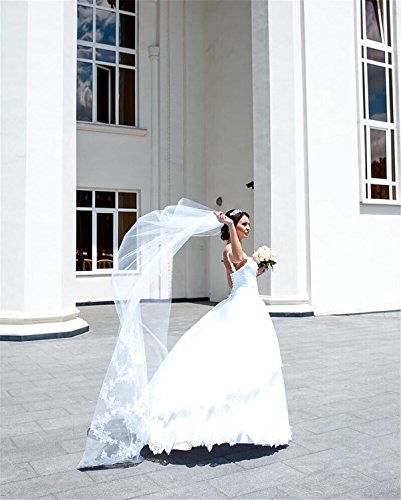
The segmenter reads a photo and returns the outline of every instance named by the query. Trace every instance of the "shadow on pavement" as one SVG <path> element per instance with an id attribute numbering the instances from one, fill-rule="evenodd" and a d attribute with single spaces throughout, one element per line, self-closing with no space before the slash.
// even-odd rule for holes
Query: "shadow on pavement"
<path id="1" fill-rule="evenodd" d="M 154 454 L 147 445 L 142 449 L 141 454 L 145 460 L 159 463 L 162 465 L 174 464 L 179 465 L 185 465 L 188 467 L 202 466 L 209 465 L 213 467 L 226 464 L 233 461 L 238 462 L 246 460 L 250 460 L 266 456 L 270 456 L 284 449 L 289 445 L 283 445 L 275 447 L 247 444 L 238 444 L 231 446 L 228 444 L 215 445 L 210 452 L 205 446 L 194 447 L 187 451 L 173 450 L 168 454 L 164 452 L 160 454 Z"/>

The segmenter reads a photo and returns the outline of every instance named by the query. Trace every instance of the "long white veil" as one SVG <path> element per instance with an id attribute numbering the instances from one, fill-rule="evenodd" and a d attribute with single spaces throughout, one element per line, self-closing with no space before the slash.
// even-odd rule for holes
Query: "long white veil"
<path id="1" fill-rule="evenodd" d="M 143 215 L 125 235 L 118 253 L 117 266 L 113 269 L 112 280 L 113 295 L 120 322 L 120 330 L 112 358 L 101 389 L 88 435 L 84 455 L 77 468 L 94 467 L 128 462 L 138 463 L 143 460 L 140 454 L 142 447 L 147 444 L 149 424 L 149 404 L 148 383 L 168 353 L 167 342 L 172 291 L 172 258 L 192 236 L 207 236 L 219 234 L 221 226 L 211 209 L 190 200 L 183 198 L 175 205 Z"/>

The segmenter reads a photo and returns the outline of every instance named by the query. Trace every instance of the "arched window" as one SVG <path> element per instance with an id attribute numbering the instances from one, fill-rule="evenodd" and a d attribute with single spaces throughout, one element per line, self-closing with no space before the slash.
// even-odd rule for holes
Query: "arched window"
<path id="1" fill-rule="evenodd" d="M 363 172 L 362 201 L 368 202 L 387 203 L 399 202 L 399 169 L 397 163 L 399 142 L 399 132 L 396 127 L 394 93 L 394 59 L 392 25 L 393 27 L 392 4 L 391 0 L 361 0 L 360 10 L 361 20 L 360 55 L 361 59 L 362 113 L 361 119 L 362 127 L 362 144 Z"/>
<path id="2" fill-rule="evenodd" d="M 136 0 L 77 0 L 77 120 L 79 121 L 136 127 L 136 45 L 136 21 L 137 17 Z"/>

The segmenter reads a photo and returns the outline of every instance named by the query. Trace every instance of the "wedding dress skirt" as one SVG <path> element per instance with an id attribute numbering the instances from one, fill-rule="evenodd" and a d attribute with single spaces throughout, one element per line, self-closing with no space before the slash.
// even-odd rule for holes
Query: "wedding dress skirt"
<path id="1" fill-rule="evenodd" d="M 236 271 L 232 265 L 233 288 L 229 296 L 212 309 L 184 334 L 169 353 L 152 378 L 149 384 L 150 410 L 149 447 L 154 453 L 161 453 L 164 449 L 168 454 L 173 449 L 187 450 L 202 445 L 211 450 L 214 444 L 250 443 L 264 445 L 277 446 L 289 443 L 292 435 L 288 414 L 280 351 L 275 329 L 266 306 L 259 295 L 256 279 L 257 265 L 249 256 L 246 264 Z"/>

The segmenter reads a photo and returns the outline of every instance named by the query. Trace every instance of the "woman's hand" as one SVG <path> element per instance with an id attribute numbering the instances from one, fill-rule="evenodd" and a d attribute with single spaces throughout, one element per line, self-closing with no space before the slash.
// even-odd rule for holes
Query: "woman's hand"
<path id="1" fill-rule="evenodd" d="M 214 212 L 215 215 L 219 222 L 225 224 L 229 225 L 233 224 L 233 220 L 228 217 L 222 212 Z"/>
<path id="2" fill-rule="evenodd" d="M 256 277 L 257 275 L 257 277 L 264 273 L 265 272 L 265 268 L 263 267 L 259 267 L 257 273 Z"/>

